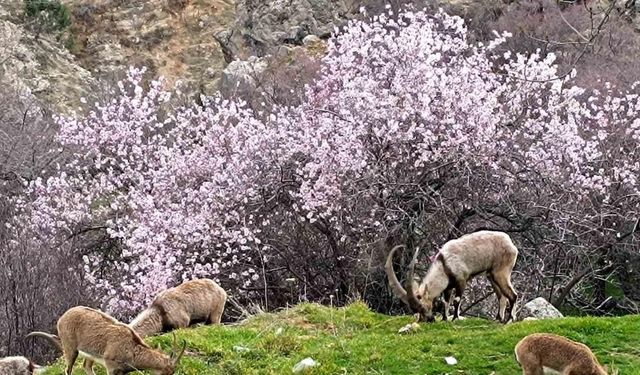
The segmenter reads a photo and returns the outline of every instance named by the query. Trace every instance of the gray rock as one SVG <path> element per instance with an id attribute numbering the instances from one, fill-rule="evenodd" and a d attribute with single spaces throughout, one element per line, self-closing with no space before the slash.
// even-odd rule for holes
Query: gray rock
<path id="1" fill-rule="evenodd" d="M 267 68 L 267 63 L 264 58 L 258 58 L 252 55 L 249 59 L 232 61 L 224 70 L 222 74 L 221 89 L 224 92 L 232 92 L 236 90 L 247 90 L 256 88 L 256 83 L 255 79 Z"/>
<path id="2" fill-rule="evenodd" d="M 321 39 L 315 35 L 306 35 L 308 36 L 304 37 L 302 41 L 304 46 L 309 46 L 314 45 L 318 43 L 321 43 Z"/>
<path id="3" fill-rule="evenodd" d="M 236 7 L 237 12 L 235 24 L 230 32 L 233 38 L 229 39 L 228 46 L 230 50 L 239 51 L 243 50 L 247 53 L 263 56 L 269 52 L 271 47 L 285 44 L 302 45 L 305 38 L 310 35 L 325 38 L 331 35 L 335 28 L 344 25 L 353 10 L 345 4 L 345 0 L 276 0 L 272 1 L 238 0 Z"/>
<path id="4" fill-rule="evenodd" d="M 542 319 L 547 319 L 560 318 L 564 315 L 559 311 L 550 303 L 546 299 L 539 297 L 530 301 L 524 305 L 520 312 L 519 316 L 521 320 L 529 318 Z"/>

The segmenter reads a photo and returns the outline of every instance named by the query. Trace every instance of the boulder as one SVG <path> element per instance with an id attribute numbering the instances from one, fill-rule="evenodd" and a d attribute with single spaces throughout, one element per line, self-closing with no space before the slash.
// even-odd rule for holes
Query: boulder
<path id="1" fill-rule="evenodd" d="M 538 297 L 530 301 L 524 305 L 519 314 L 520 320 L 548 319 L 559 318 L 563 317 L 563 314 L 555 308 L 552 304 L 542 297 Z M 535 318 L 533 319 L 526 319 L 528 318 Z"/>
<path id="2" fill-rule="evenodd" d="M 246 0 L 238 0 L 236 4 L 236 23 L 228 33 L 230 37 L 225 40 L 221 38 L 224 48 L 233 51 L 236 56 L 242 56 L 248 54 L 263 56 L 270 53 L 271 49 L 284 44 L 293 45 L 303 45 L 304 38 L 313 34 L 321 39 L 329 37 L 334 30 L 344 25 L 357 8 L 353 9 L 342 0 L 292 0 L 286 1 L 280 0 L 268 1 Z"/>
<path id="3" fill-rule="evenodd" d="M 222 74 L 221 89 L 224 92 L 232 92 L 236 90 L 251 90 L 256 88 L 256 80 L 267 67 L 267 63 L 265 59 L 252 56 L 246 60 L 236 60 L 231 62 L 224 70 Z"/>

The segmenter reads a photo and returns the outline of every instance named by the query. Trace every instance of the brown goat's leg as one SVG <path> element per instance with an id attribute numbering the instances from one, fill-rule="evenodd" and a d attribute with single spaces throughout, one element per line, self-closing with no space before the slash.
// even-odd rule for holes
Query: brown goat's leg
<path id="1" fill-rule="evenodd" d="M 175 329 L 187 328 L 189 326 L 190 322 L 190 315 L 185 312 L 181 312 L 183 313 L 177 313 L 172 316 L 171 322 L 171 326 Z"/>
<path id="2" fill-rule="evenodd" d="M 63 351 L 65 359 L 67 366 L 65 374 L 67 375 L 71 375 L 73 370 L 73 367 L 78 356 L 78 350 L 74 348 L 73 349 L 71 348 L 65 347 Z"/>
<path id="3" fill-rule="evenodd" d="M 107 374 L 110 375 L 123 375 L 126 373 L 121 369 L 119 368 L 119 364 L 116 362 L 109 361 L 105 361 L 105 365 L 107 369 Z"/>
<path id="4" fill-rule="evenodd" d="M 209 323 L 212 324 L 219 324 L 221 323 L 221 319 L 223 312 L 224 306 L 216 306 L 212 311 L 209 317 Z"/>
<path id="5" fill-rule="evenodd" d="M 523 366 L 523 375 L 544 375 L 544 372 L 542 367 L 540 366 L 534 365 L 532 366 Z"/>
<path id="6" fill-rule="evenodd" d="M 94 361 L 93 360 L 89 358 L 85 358 L 84 361 L 84 365 L 83 365 L 85 373 L 88 375 L 95 375 L 94 371 L 93 370 Z"/>

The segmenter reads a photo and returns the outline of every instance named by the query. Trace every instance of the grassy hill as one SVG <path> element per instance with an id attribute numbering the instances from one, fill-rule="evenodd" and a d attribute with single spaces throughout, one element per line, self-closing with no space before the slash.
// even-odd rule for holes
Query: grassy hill
<path id="1" fill-rule="evenodd" d="M 532 332 L 553 332 L 584 343 L 591 347 L 602 363 L 620 370 L 621 375 L 640 374 L 640 316 L 609 318 L 580 317 L 557 320 L 520 322 L 506 325 L 480 319 L 422 324 L 417 332 L 406 335 L 397 334 L 398 330 L 413 319 L 408 316 L 389 316 L 371 312 L 364 303 L 355 303 L 343 308 L 331 308 L 313 304 L 304 304 L 273 314 L 260 314 L 238 325 L 213 327 L 207 326 L 177 331 L 178 337 L 187 341 L 187 351 L 177 374 L 222 374 L 226 375 L 247 374 L 291 374 L 293 365 L 309 356 L 321 364 L 308 373 L 317 374 L 445 374 L 512 375 L 521 373 L 514 357 L 513 347 L 523 337 Z M 149 339 L 151 345 L 158 345 L 168 351 L 172 342 L 171 334 Z M 63 374 L 62 366 L 58 363 L 46 374 Z M 459 362 L 454 366 L 446 365 L 445 356 L 454 356 Z M 83 374 L 79 362 L 74 374 Z"/>

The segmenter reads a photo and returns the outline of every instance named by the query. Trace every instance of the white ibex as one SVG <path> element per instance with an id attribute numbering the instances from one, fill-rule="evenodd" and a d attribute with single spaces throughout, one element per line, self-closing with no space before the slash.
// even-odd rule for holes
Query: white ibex
<path id="1" fill-rule="evenodd" d="M 192 324 L 203 322 L 207 324 L 220 324 L 227 297 L 226 291 L 211 279 L 197 279 L 185 282 L 176 287 L 165 290 L 158 294 L 150 306 L 139 314 L 129 325 L 133 329 L 142 337 L 162 332 L 166 332 L 174 329 L 185 328 Z"/>
<path id="2" fill-rule="evenodd" d="M 24 357 L 20 356 L 16 356 L 12 357 L 6 357 L 0 359 L 0 375 L 26 375 L 39 374 L 45 369 L 35 364 L 28 359 Z"/>
<path id="3" fill-rule="evenodd" d="M 79 305 L 68 310 L 59 319 L 57 324 L 58 336 L 42 332 L 32 332 L 27 337 L 39 336 L 48 339 L 55 345 L 63 350 L 67 367 L 65 374 L 71 375 L 74 364 L 79 354 L 88 359 L 84 364 L 85 372 L 90 375 L 94 375 L 92 365 L 94 361 L 102 364 L 106 367 L 108 375 L 120 375 L 135 371 L 148 369 L 153 371 L 156 375 L 170 375 L 174 373 L 178 363 L 184 352 L 186 344 L 182 347 L 180 353 L 176 355 L 176 344 L 174 336 L 174 350 L 170 356 L 149 347 L 134 330 L 110 316 L 100 311 Z"/>
<path id="4" fill-rule="evenodd" d="M 434 301 L 443 294 L 444 300 L 443 319 L 447 321 L 450 299 L 455 292 L 454 307 L 454 319 L 459 318 L 461 297 L 464 290 L 469 280 L 480 274 L 486 274 L 499 300 L 499 307 L 497 319 L 504 322 L 514 319 L 514 311 L 517 295 L 511 283 L 511 273 L 517 259 L 518 251 L 508 235 L 502 232 L 492 231 L 478 231 L 445 243 L 434 258 L 424 278 L 419 282 L 414 279 L 414 270 L 418 255 L 418 248 L 409 266 L 406 291 L 402 286 L 393 270 L 392 258 L 396 250 L 405 246 L 399 245 L 393 248 L 387 257 L 385 268 L 389 281 L 390 286 L 396 295 L 411 308 L 414 313 L 418 313 L 421 320 L 434 321 L 433 309 Z M 504 315 L 508 303 L 509 305 L 508 315 Z"/>
<path id="5" fill-rule="evenodd" d="M 598 360 L 587 346 L 557 335 L 544 333 L 537 333 L 524 337 L 515 347 L 516 359 L 523 369 L 523 375 L 542 375 L 546 373 L 551 373 L 565 375 L 607 375 L 607 368 L 599 364 Z"/>

